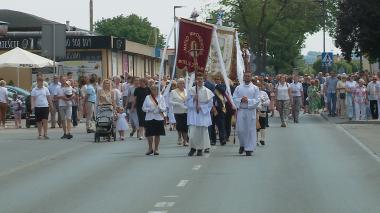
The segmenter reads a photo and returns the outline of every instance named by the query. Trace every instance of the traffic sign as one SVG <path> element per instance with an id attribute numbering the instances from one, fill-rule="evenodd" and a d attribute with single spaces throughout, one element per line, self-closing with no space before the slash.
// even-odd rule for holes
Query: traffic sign
<path id="1" fill-rule="evenodd" d="M 322 55 L 322 65 L 325 66 L 329 67 L 333 65 L 334 60 L 333 59 L 333 52 L 323 52 Z"/>

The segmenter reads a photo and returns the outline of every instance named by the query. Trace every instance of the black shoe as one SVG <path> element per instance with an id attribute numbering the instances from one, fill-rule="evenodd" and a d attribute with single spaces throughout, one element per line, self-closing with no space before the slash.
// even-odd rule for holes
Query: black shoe
<path id="1" fill-rule="evenodd" d="M 252 156 L 252 151 L 246 151 L 246 156 Z"/>
<path id="2" fill-rule="evenodd" d="M 226 144 L 226 142 L 221 142 L 221 146 L 225 146 Z"/>
<path id="3" fill-rule="evenodd" d="M 87 129 L 87 133 L 94 133 L 96 131 L 89 129 Z"/>
<path id="4" fill-rule="evenodd" d="M 156 156 L 160 154 L 158 152 L 154 152 L 155 157 Z"/>
<path id="5" fill-rule="evenodd" d="M 134 137 L 133 136 L 135 132 L 135 130 L 134 130 L 130 133 L 130 137 Z"/>
<path id="6" fill-rule="evenodd" d="M 67 135 L 65 134 L 60 138 L 63 139 L 67 139 Z"/>
<path id="7" fill-rule="evenodd" d="M 239 154 L 243 154 L 244 150 L 244 147 L 240 147 L 239 150 Z"/>
<path id="8" fill-rule="evenodd" d="M 215 146 L 216 144 L 217 143 L 213 142 L 209 144 L 212 146 Z"/>
<path id="9" fill-rule="evenodd" d="M 146 151 L 146 155 L 150 155 L 154 153 L 154 151 L 152 150 L 147 152 Z"/>
<path id="10" fill-rule="evenodd" d="M 260 144 L 263 146 L 265 146 L 265 141 L 261 140 L 260 139 Z"/>
<path id="11" fill-rule="evenodd" d="M 207 147 L 204 151 L 204 153 L 210 153 L 210 149 L 208 148 Z"/>
<path id="12" fill-rule="evenodd" d="M 190 153 L 189 151 L 188 156 L 193 156 L 195 154 L 196 150 L 197 149 L 191 148 Z"/>
<path id="13" fill-rule="evenodd" d="M 197 150 L 197 156 L 203 156 L 202 150 Z"/>
<path id="14" fill-rule="evenodd" d="M 67 134 L 67 139 L 72 139 L 73 138 L 73 134 L 72 136 L 69 132 L 69 134 Z"/>

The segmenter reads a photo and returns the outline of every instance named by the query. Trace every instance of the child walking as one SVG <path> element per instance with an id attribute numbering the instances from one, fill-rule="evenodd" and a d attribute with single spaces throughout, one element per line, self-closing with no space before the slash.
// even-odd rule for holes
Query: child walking
<path id="1" fill-rule="evenodd" d="M 13 99 L 11 103 L 12 108 L 14 116 L 15 122 L 15 127 L 17 128 L 21 128 L 21 117 L 23 108 L 23 104 L 21 100 L 20 99 L 17 94 L 14 94 L 13 97 Z"/>
<path id="2" fill-rule="evenodd" d="M 123 108 L 121 107 L 117 107 L 116 109 L 117 115 L 117 117 L 116 128 L 119 133 L 120 139 L 122 141 L 126 140 L 125 139 L 125 131 L 129 130 L 128 129 L 128 124 L 126 118 L 126 114 Z"/>

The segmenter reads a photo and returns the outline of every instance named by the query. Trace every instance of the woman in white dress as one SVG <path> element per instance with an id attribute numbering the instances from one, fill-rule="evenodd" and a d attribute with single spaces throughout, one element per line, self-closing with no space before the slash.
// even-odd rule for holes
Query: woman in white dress
<path id="1" fill-rule="evenodd" d="M 160 136 L 165 136 L 165 130 L 164 125 L 166 106 L 163 96 L 159 95 L 158 88 L 156 85 L 151 85 L 150 90 L 151 94 L 146 97 L 143 104 L 142 109 L 146 114 L 145 117 L 145 136 L 148 141 L 148 150 L 145 155 L 159 155 L 158 148 L 159 150 Z M 154 147 L 152 146 L 154 142 Z"/>
<path id="2" fill-rule="evenodd" d="M 126 113 L 124 112 L 124 108 L 120 107 L 118 107 L 116 108 L 117 116 L 116 128 L 119 133 L 120 139 L 122 141 L 124 141 L 125 137 L 125 133 L 128 129 L 128 124 L 126 118 Z"/>

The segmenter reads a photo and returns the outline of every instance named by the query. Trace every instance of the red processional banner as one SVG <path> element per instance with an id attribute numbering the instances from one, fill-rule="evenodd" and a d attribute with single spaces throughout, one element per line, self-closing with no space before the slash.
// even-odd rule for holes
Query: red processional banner
<path id="1" fill-rule="evenodd" d="M 181 19 L 179 23 L 179 31 L 178 52 L 176 65 L 178 69 L 188 72 L 204 73 L 206 68 L 207 63 L 209 54 L 212 37 L 213 27 L 212 25 L 206 24 L 184 19 Z"/>

